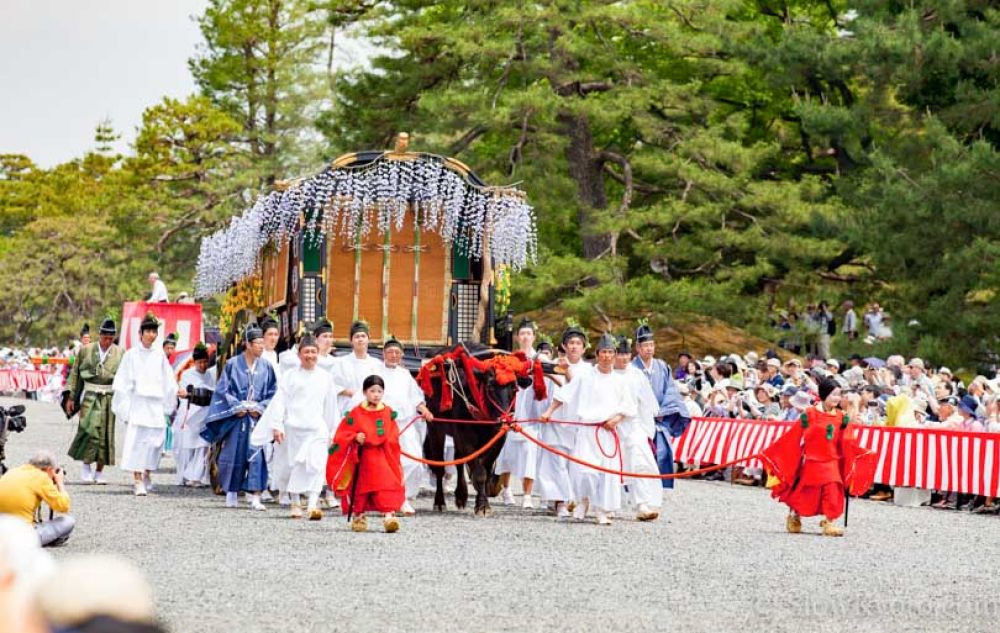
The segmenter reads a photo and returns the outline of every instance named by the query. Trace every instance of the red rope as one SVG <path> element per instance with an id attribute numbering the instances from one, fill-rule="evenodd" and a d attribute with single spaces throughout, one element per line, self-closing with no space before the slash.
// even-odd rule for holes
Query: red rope
<path id="1" fill-rule="evenodd" d="M 617 456 L 618 457 L 620 469 L 624 471 L 623 457 L 623 453 L 621 449 L 620 438 L 615 429 L 608 429 L 614 439 L 614 449 L 609 455 L 604 449 L 600 437 L 601 426 L 596 426 L 594 430 L 595 436 L 595 442 L 601 454 L 608 459 L 612 459 Z M 521 434 L 527 436 L 518 425 L 518 429 Z M 624 483 L 624 477 L 620 476 L 621 483 Z"/>
<path id="2" fill-rule="evenodd" d="M 458 459 L 443 461 L 429 460 L 412 455 L 404 451 L 400 451 L 402 455 L 412 460 L 431 466 L 437 466 L 442 467 L 462 465 L 471 461 L 479 457 L 492 447 L 495 443 L 509 431 L 511 427 L 504 423 L 498 433 L 494 436 L 482 447 L 469 455 Z"/>
<path id="3" fill-rule="evenodd" d="M 736 464 L 751 460 L 760 456 L 754 455 L 730 461 L 722 464 L 680 473 L 657 474 L 647 473 L 632 473 L 608 468 L 582 460 L 551 446 L 527 433 L 519 425 L 515 424 L 510 427 L 515 431 L 520 433 L 529 440 L 545 450 L 578 464 L 605 473 L 619 476 L 623 478 L 667 479 L 684 478 L 723 469 Z"/>
<path id="4" fill-rule="evenodd" d="M 724 469 L 737 464 L 760 458 L 760 453 L 736 459 L 720 464 L 678 473 L 661 474 L 657 473 L 634 473 L 624 471 L 623 454 L 617 432 L 612 431 L 615 438 L 615 450 L 610 454 L 605 451 L 599 439 L 599 432 L 604 423 L 586 423 L 562 420 L 527 419 L 504 422 L 500 431 L 482 447 L 470 455 L 456 460 L 444 461 L 427 460 L 402 451 L 402 455 L 417 462 L 432 466 L 448 466 L 465 464 L 482 455 L 506 433 L 510 430 L 516 431 L 541 448 L 579 465 L 605 473 L 619 476 L 623 480 L 627 478 L 656 479 L 672 479 L 687 478 Z M 520 426 L 519 422 L 540 423 L 553 423 L 595 427 L 596 441 L 601 454 L 608 459 L 619 456 L 620 470 L 615 470 L 585 461 L 556 448 L 529 434 Z M 482 425 L 492 425 L 501 423 L 490 420 L 465 420 L 435 417 L 431 422 Z M 400 433 L 408 429 L 420 416 L 415 416 Z"/>

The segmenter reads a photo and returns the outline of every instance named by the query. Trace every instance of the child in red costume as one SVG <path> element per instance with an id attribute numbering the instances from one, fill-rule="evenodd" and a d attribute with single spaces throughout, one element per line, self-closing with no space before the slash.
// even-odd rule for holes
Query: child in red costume
<path id="1" fill-rule="evenodd" d="M 844 512 L 846 494 L 861 495 L 870 488 L 874 475 L 874 453 L 858 446 L 854 425 L 848 426 L 848 417 L 838 408 L 841 398 L 841 390 L 833 380 L 823 380 L 819 386 L 820 403 L 810 408 L 802 415 L 801 424 L 796 424 L 778 440 L 762 452 L 762 460 L 770 473 L 779 480 L 772 490 L 772 496 L 790 507 L 790 513 L 786 520 L 786 530 L 791 533 L 801 533 L 801 517 L 824 515 L 820 525 L 825 536 L 843 536 L 844 529 L 833 524 Z"/>
<path id="2" fill-rule="evenodd" d="M 395 515 L 406 499 L 400 458 L 399 429 L 395 421 L 396 413 L 383 403 L 384 381 L 380 376 L 370 375 L 363 381 L 363 389 L 366 401 L 352 409 L 341 422 L 332 441 L 327 464 L 327 478 L 329 486 L 340 497 L 342 511 L 356 515 L 350 527 L 357 532 L 368 530 L 365 512 L 377 511 L 384 514 L 383 523 L 386 533 L 398 532 L 399 522 Z M 357 497 L 351 500 L 352 493 Z"/>

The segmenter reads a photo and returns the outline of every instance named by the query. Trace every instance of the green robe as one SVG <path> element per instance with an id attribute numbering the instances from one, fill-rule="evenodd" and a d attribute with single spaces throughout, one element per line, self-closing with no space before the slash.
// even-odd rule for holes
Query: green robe
<path id="1" fill-rule="evenodd" d="M 95 342 L 83 347 L 77 357 L 69 376 L 67 388 L 72 399 L 80 403 L 78 431 L 68 451 L 69 456 L 75 460 L 90 463 L 96 462 L 106 465 L 113 465 L 115 453 L 115 420 L 111 406 L 113 394 L 109 389 L 107 393 L 97 393 L 85 389 L 85 383 L 111 386 L 125 351 L 113 343 L 103 364 L 101 364 L 99 343 Z"/>

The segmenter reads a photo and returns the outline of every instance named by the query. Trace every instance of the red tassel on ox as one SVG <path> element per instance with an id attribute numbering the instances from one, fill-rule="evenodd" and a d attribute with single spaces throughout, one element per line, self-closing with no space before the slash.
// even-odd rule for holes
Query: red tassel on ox
<path id="1" fill-rule="evenodd" d="M 547 387 L 545 381 L 543 368 L 541 361 L 532 361 L 534 395 L 536 401 L 541 401 L 547 399 Z"/>

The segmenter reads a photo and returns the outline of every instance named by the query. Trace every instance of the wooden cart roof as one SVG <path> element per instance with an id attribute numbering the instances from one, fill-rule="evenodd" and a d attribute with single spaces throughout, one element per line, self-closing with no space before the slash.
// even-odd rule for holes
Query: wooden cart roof
<path id="1" fill-rule="evenodd" d="M 306 240 L 334 236 L 352 240 L 376 230 L 380 232 L 399 230 L 404 221 L 418 222 L 423 230 L 436 230 L 447 243 L 462 234 L 470 237 L 469 254 L 478 259 L 486 249 L 492 261 L 518 269 L 535 260 L 537 243 L 534 212 L 523 191 L 513 186 L 488 186 L 462 161 L 433 154 L 408 151 L 404 136 L 392 151 L 366 151 L 344 154 L 319 174 L 277 183 L 274 190 L 262 195 L 239 216 L 232 217 L 229 226 L 202 239 L 195 280 L 199 297 L 225 291 L 234 283 L 254 272 L 262 249 L 269 243 L 283 244 L 298 230 L 300 218 L 304 218 Z"/>

